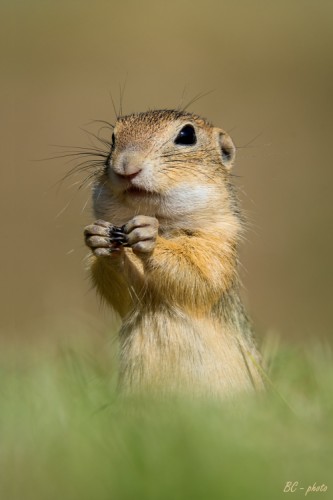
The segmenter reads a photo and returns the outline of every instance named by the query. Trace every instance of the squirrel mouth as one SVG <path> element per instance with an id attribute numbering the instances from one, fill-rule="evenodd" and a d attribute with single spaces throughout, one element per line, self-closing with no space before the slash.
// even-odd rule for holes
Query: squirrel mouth
<path id="1" fill-rule="evenodd" d="M 124 193 L 127 194 L 137 196 L 147 196 L 153 193 L 141 188 L 133 186 L 131 186 L 127 188 Z"/>

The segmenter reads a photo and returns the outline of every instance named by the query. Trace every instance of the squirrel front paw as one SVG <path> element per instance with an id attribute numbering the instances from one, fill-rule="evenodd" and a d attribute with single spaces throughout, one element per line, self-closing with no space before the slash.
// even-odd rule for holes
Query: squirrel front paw
<path id="1" fill-rule="evenodd" d="M 102 220 L 96 220 L 93 224 L 86 227 L 84 231 L 85 243 L 92 251 L 94 255 L 98 257 L 105 256 L 116 256 L 122 253 L 122 246 L 125 242 L 125 236 L 121 228 L 118 228 L 110 223 Z"/>
<path id="2" fill-rule="evenodd" d="M 156 244 L 156 239 L 158 235 L 159 221 L 154 217 L 140 215 L 136 216 L 127 223 L 122 228 L 125 234 L 126 240 L 125 246 L 130 247 L 136 255 L 152 253 Z"/>
<path id="3" fill-rule="evenodd" d="M 143 216 L 139 215 L 130 220 L 129 222 L 121 227 L 117 227 L 110 223 L 102 220 L 95 221 L 94 224 L 87 226 L 84 231 L 85 243 L 92 251 L 94 255 L 98 257 L 105 256 L 116 256 L 121 254 L 124 247 L 130 247 L 135 254 L 150 254 L 154 249 L 158 232 L 159 223 L 157 219 L 153 217 Z"/>

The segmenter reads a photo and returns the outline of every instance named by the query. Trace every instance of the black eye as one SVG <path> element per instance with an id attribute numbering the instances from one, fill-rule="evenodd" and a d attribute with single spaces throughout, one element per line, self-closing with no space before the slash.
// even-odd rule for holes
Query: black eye
<path id="1" fill-rule="evenodd" d="M 178 134 L 174 142 L 178 145 L 194 145 L 197 141 L 194 127 L 192 125 L 188 124 L 183 127 Z"/>
<path id="2" fill-rule="evenodd" d="M 112 133 L 112 140 L 111 144 L 112 150 L 115 146 L 115 135 L 116 134 Z"/>

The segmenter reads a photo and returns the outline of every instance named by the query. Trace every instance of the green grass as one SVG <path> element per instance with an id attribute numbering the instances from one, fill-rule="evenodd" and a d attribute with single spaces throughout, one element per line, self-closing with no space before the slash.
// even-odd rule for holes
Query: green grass
<path id="1" fill-rule="evenodd" d="M 289 346 L 280 347 L 268 363 L 270 378 L 274 387 L 258 397 L 243 396 L 231 402 L 179 399 L 159 400 L 146 397 L 123 400 L 116 397 L 114 359 L 106 343 L 98 350 L 89 342 L 69 348 L 51 349 L 34 344 L 29 347 L 12 349 L 3 345 L 0 366 L 0 500 L 56 500 L 144 499 L 187 500 L 304 498 L 307 486 L 326 484 L 329 489 L 324 493 L 309 493 L 307 497 L 328 499 L 333 497 L 332 423 L 333 419 L 333 370 L 330 350 L 319 345 L 304 349 Z M 300 489 L 293 493 L 282 493 L 287 481 L 298 481 Z"/>

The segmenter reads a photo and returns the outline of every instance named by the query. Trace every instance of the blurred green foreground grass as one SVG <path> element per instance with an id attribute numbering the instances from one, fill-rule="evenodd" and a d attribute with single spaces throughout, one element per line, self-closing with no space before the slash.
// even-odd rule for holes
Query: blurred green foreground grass
<path id="1" fill-rule="evenodd" d="M 327 485 L 327 492 L 308 493 L 307 497 L 328 499 L 333 497 L 332 419 L 333 415 L 333 369 L 330 349 L 319 345 L 310 348 L 282 347 L 267 361 L 269 374 L 274 388 L 259 396 L 243 396 L 229 402 L 182 399 L 161 400 L 142 398 L 122 400 L 116 395 L 114 357 L 107 343 L 98 352 L 88 343 L 54 349 L 34 345 L 13 349 L 3 346 L 0 358 L 0 500 L 103 499 L 180 499 L 252 499 L 303 498 L 309 485 Z M 288 481 L 300 483 L 296 492 L 283 493 Z"/>

